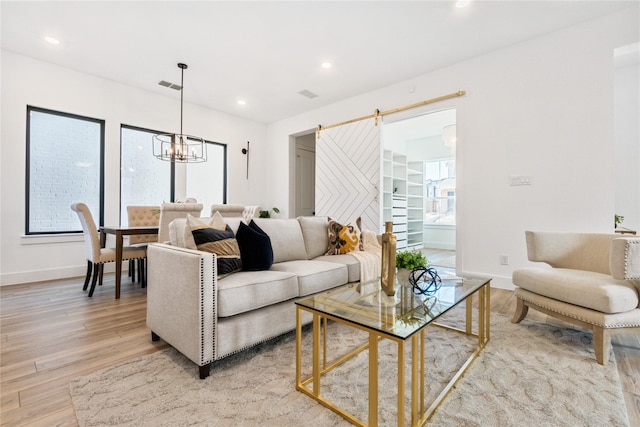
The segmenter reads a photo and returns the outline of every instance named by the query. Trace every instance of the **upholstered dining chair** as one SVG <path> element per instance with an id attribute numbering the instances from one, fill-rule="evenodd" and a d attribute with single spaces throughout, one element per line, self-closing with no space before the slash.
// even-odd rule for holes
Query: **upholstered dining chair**
<path id="1" fill-rule="evenodd" d="M 174 203 L 164 202 L 160 208 L 158 242 L 163 243 L 169 241 L 169 224 L 174 220 L 180 218 L 185 218 L 189 214 L 195 217 L 200 217 L 203 205 L 199 203 Z"/>
<path id="2" fill-rule="evenodd" d="M 160 206 L 127 206 L 128 226 L 159 226 Z M 158 242 L 158 234 L 147 234 L 145 235 L 133 235 L 129 236 L 129 246 L 141 248 L 146 250 L 148 243 Z M 145 272 L 146 258 L 137 259 L 138 271 L 138 282 L 142 283 L 142 287 L 145 287 L 146 281 L 144 280 Z M 135 281 L 135 260 L 129 260 L 129 271 L 133 281 Z"/>
<path id="3" fill-rule="evenodd" d="M 216 213 L 214 212 L 219 212 L 222 217 L 242 217 L 246 222 L 250 222 L 250 220 L 257 216 L 260 210 L 260 206 L 247 206 L 240 204 L 213 204 L 211 207 L 211 217 Z"/>
<path id="4" fill-rule="evenodd" d="M 98 231 L 89 208 L 85 203 L 75 203 L 71 205 L 71 209 L 77 213 L 82 226 L 87 254 L 87 260 L 88 264 L 86 277 L 82 290 L 86 290 L 93 271 L 93 277 L 90 290 L 88 296 L 92 297 L 96 284 L 99 278 L 99 285 L 102 285 L 103 271 L 104 264 L 108 262 L 115 262 L 115 248 L 101 248 Z M 144 248 L 139 248 L 124 246 L 122 260 L 141 259 L 146 256 Z"/>

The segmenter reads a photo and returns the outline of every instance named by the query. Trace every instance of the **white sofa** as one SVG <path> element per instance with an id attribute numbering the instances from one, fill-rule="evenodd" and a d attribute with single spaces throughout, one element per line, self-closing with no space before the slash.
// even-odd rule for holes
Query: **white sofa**
<path id="1" fill-rule="evenodd" d="M 530 267 L 514 270 L 512 278 L 516 287 L 517 307 L 511 322 L 518 323 L 524 319 L 530 308 L 593 331 L 593 343 L 597 362 L 603 365 L 609 361 L 611 334 L 615 332 L 640 333 L 640 238 L 634 237 L 625 238 L 612 234 L 540 232 L 526 231 L 528 260 L 536 262 L 544 262 L 552 268 Z"/>
<path id="2" fill-rule="evenodd" d="M 151 244 L 147 253 L 148 262 L 147 325 L 152 331 L 152 340 L 163 339 L 199 366 L 201 379 L 208 376 L 211 363 L 232 354 L 295 329 L 295 315 L 294 302 L 298 299 L 360 279 L 360 264 L 357 258 L 348 254 L 326 256 L 328 245 L 328 217 L 302 217 L 295 219 L 254 219 L 257 225 L 270 237 L 275 262 L 267 271 L 242 271 L 218 278 L 216 271 L 216 258 L 214 254 L 197 250 L 186 219 L 175 219 L 170 226 L 170 244 Z M 225 218 L 225 222 L 236 232 L 242 218 Z"/>

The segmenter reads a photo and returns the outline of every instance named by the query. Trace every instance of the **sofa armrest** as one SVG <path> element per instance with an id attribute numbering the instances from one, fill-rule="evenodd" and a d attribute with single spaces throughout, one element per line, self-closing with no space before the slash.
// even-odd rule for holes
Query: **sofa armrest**
<path id="1" fill-rule="evenodd" d="M 615 279 L 626 280 L 640 280 L 640 237 L 635 238 L 617 238 L 612 240 L 610 254 L 610 266 L 611 274 Z"/>
<path id="2" fill-rule="evenodd" d="M 150 330 L 190 359 L 199 366 L 203 366 L 215 360 L 215 334 L 217 318 L 216 295 L 217 282 L 216 259 L 215 254 L 162 244 L 150 244 L 147 249 L 148 270 L 147 277 L 147 325 Z"/>

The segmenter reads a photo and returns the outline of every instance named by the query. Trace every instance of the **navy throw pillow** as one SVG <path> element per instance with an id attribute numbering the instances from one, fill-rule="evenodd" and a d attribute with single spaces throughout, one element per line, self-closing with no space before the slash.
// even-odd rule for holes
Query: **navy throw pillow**
<path id="1" fill-rule="evenodd" d="M 270 239 L 268 235 L 252 220 L 248 226 L 241 221 L 236 234 L 236 238 L 240 249 L 240 255 L 242 262 L 242 271 L 253 271 L 268 270 L 273 263 L 274 257 Z"/>

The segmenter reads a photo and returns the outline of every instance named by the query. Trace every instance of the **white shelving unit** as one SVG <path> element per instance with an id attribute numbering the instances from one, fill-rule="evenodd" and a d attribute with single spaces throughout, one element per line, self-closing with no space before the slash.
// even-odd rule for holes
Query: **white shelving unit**
<path id="1" fill-rule="evenodd" d="M 409 161 L 407 165 L 407 246 L 410 248 L 414 247 L 419 248 L 423 248 L 423 228 L 424 206 L 424 166 L 422 161 Z"/>
<path id="2" fill-rule="evenodd" d="M 380 229 L 384 229 L 384 222 L 393 221 L 393 232 L 397 239 L 397 248 L 402 249 L 410 247 L 422 247 L 423 228 L 423 169 L 422 162 L 407 162 L 407 156 L 390 150 L 383 150 L 383 165 L 382 224 Z"/>

